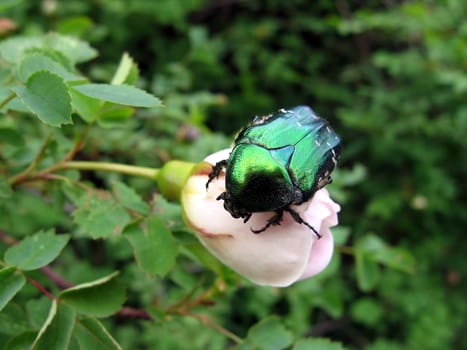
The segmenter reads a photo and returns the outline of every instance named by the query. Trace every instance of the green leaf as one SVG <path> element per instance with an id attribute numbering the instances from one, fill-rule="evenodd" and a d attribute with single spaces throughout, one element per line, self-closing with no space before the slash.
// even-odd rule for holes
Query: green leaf
<path id="1" fill-rule="evenodd" d="M 0 174 L 0 199 L 5 199 L 11 197 L 13 193 L 13 191 L 10 185 L 7 180 L 2 176 Z"/>
<path id="2" fill-rule="evenodd" d="M 370 327 L 375 326 L 380 322 L 384 313 L 383 308 L 377 300 L 368 297 L 359 299 L 353 302 L 351 306 L 351 311 L 352 319 L 356 321 L 364 324 Z"/>
<path id="3" fill-rule="evenodd" d="M 5 307 L 7 303 L 11 300 L 24 285 L 25 283 L 25 278 L 20 274 L 16 274 L 16 268 L 12 267 L 7 267 L 0 270 L 0 311 Z"/>
<path id="4" fill-rule="evenodd" d="M 0 313 L 0 334 L 13 335 L 31 330 L 31 328 L 28 322 L 26 315 L 21 307 L 11 301 Z"/>
<path id="5" fill-rule="evenodd" d="M 160 99 L 138 88 L 128 85 L 95 84 L 82 84 L 71 87 L 84 95 L 91 97 L 114 103 L 131 106 L 140 107 L 158 107 L 162 105 Z"/>
<path id="6" fill-rule="evenodd" d="M 73 74 L 66 69 L 63 65 L 53 59 L 49 56 L 41 52 L 33 52 L 25 55 L 19 65 L 19 74 L 22 81 L 25 82 L 35 73 L 41 71 L 48 71 L 55 74 L 59 76 L 65 80 L 82 80 L 83 78 Z"/>
<path id="7" fill-rule="evenodd" d="M 68 350 L 75 321 L 75 311 L 70 307 L 64 304 L 58 304 L 56 300 L 54 300 L 51 306 L 48 318 L 47 319 L 40 330 L 30 350 L 48 350 L 52 349 L 57 350 Z"/>
<path id="8" fill-rule="evenodd" d="M 373 289 L 377 284 L 379 280 L 380 276 L 380 270 L 377 264 L 373 258 L 368 254 L 360 250 L 356 250 L 355 258 L 356 260 L 356 271 L 357 281 L 359 288 L 363 291 L 369 291 Z"/>
<path id="9" fill-rule="evenodd" d="M 81 226 L 82 229 L 94 239 L 107 237 L 113 234 L 119 234 L 123 229 L 131 220 L 131 218 L 124 208 L 112 198 L 103 198 L 93 192 L 91 193 L 87 193 L 78 200 L 78 209 L 73 212 L 73 216 L 76 223 Z"/>
<path id="10" fill-rule="evenodd" d="M 72 124 L 71 115 L 71 97 L 65 84 L 62 78 L 55 74 L 47 71 L 41 71 L 33 74 L 27 82 L 26 87 L 16 87 L 13 90 L 29 109 L 33 114 L 37 115 L 40 120 L 49 125 L 59 127 L 63 124 Z"/>
<path id="11" fill-rule="evenodd" d="M 331 341 L 331 340 L 324 338 L 309 338 L 303 339 L 298 340 L 292 350 L 346 350 L 340 343 Z"/>
<path id="12" fill-rule="evenodd" d="M 98 350 L 120 350 L 122 349 L 116 341 L 108 332 L 105 328 L 100 321 L 94 318 L 85 318 L 80 320 L 77 324 L 75 332 L 77 336 L 78 341 L 82 349 L 91 350 L 95 349 Z"/>
<path id="13" fill-rule="evenodd" d="M 125 237 L 128 239 L 134 250 L 135 257 L 138 264 L 144 271 L 152 275 L 155 274 L 163 276 L 171 270 L 175 263 L 177 252 L 177 246 L 172 236 L 171 232 L 159 218 L 152 216 L 147 221 L 147 226 L 144 230 L 135 224 L 128 227 L 124 232 Z"/>
<path id="14" fill-rule="evenodd" d="M 106 102 L 104 106 L 101 110 L 101 112 L 98 119 L 98 123 L 100 127 L 107 128 L 111 128 L 120 127 L 133 115 L 135 111 L 133 107 L 124 106 L 108 102 Z"/>
<path id="15" fill-rule="evenodd" d="M 16 130 L 12 128 L 6 128 L 0 127 L 0 141 L 9 144 L 13 146 L 19 147 L 23 146 L 25 142 L 24 141 L 23 135 Z"/>
<path id="16" fill-rule="evenodd" d="M 112 274 L 91 282 L 81 284 L 65 290 L 60 293 L 60 299 L 64 302 L 74 307 L 79 312 L 89 316 L 102 317 L 106 317 L 112 315 L 120 309 L 125 300 L 125 290 L 123 286 L 114 279 L 118 275 L 117 271 Z"/>
<path id="17" fill-rule="evenodd" d="M 85 62 L 94 58 L 97 56 L 97 51 L 93 48 L 86 42 L 74 37 L 63 35 L 56 33 L 50 33 L 45 37 L 44 41 L 44 45 L 59 51 L 67 57 L 71 62 L 78 63 Z"/>
<path id="18" fill-rule="evenodd" d="M 71 98 L 73 107 L 76 113 L 85 121 L 89 123 L 93 122 L 98 118 L 100 110 L 104 103 L 100 100 L 89 97 L 84 95 L 73 89 L 70 89 Z"/>
<path id="19" fill-rule="evenodd" d="M 121 60 L 117 69 L 111 82 L 112 85 L 131 84 L 137 83 L 136 82 L 138 74 L 138 68 L 133 59 L 129 55 L 126 51 L 122 56 Z"/>
<path id="20" fill-rule="evenodd" d="M 31 349 L 31 347 L 36 337 L 37 332 L 33 331 L 27 331 L 29 332 L 24 332 L 17 335 L 9 339 L 7 343 L 5 345 L 3 349 L 4 350 L 27 350 Z"/>
<path id="21" fill-rule="evenodd" d="M 60 254 L 61 250 L 65 247 L 69 240 L 69 235 L 56 235 L 52 229 L 47 231 L 40 231 L 37 233 L 24 239 L 18 244 L 7 249 L 5 256 L 5 260 L 7 264 L 14 266 L 22 270 L 33 270 L 38 269 L 50 263 Z"/>
<path id="22" fill-rule="evenodd" d="M 255 348 L 265 350 L 277 350 L 284 349 L 292 344 L 293 336 L 291 332 L 287 330 L 277 317 L 270 317 L 263 320 L 251 327 L 248 333 L 247 340 L 254 344 Z"/>
<path id="23" fill-rule="evenodd" d="M 112 184 L 113 191 L 118 201 L 126 208 L 137 212 L 146 216 L 149 212 L 150 208 L 148 204 L 142 200 L 142 198 L 137 194 L 135 190 L 121 182 L 115 180 Z"/>
<path id="24" fill-rule="evenodd" d="M 0 54 L 6 61 L 10 63 L 15 64 L 20 61 L 21 57 L 26 50 L 35 47 L 41 47 L 41 38 L 37 37 L 28 37 L 18 36 L 20 37 L 15 37 L 5 40 L 0 43 Z"/>

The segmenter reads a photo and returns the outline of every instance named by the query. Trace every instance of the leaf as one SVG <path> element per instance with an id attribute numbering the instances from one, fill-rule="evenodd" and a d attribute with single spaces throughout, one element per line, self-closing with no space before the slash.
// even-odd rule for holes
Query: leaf
<path id="1" fill-rule="evenodd" d="M 51 48 L 55 49 L 59 51 L 67 57 L 71 62 L 78 63 L 85 62 L 94 58 L 97 56 L 97 51 L 93 48 L 86 42 L 74 37 L 63 35 L 56 33 L 50 33 L 45 37 L 44 41 L 44 45 Z"/>
<path id="2" fill-rule="evenodd" d="M 112 315 L 120 309 L 125 300 L 125 288 L 114 279 L 118 275 L 118 271 L 111 274 L 91 282 L 81 284 L 65 290 L 60 293 L 60 299 L 69 305 L 74 307 L 79 312 L 89 316 L 102 317 L 106 317 Z"/>
<path id="3" fill-rule="evenodd" d="M 125 52 L 122 56 L 121 60 L 117 69 L 111 82 L 112 85 L 133 84 L 136 82 L 138 74 L 138 68 L 133 59 L 129 54 Z"/>
<path id="4" fill-rule="evenodd" d="M 5 307 L 7 303 L 11 300 L 24 285 L 25 283 L 25 278 L 20 274 L 16 274 L 16 268 L 12 267 L 7 267 L 0 270 L 0 311 Z"/>
<path id="5" fill-rule="evenodd" d="M 156 274 L 162 276 L 166 274 L 171 270 L 175 263 L 177 252 L 177 246 L 170 231 L 159 218 L 153 216 L 147 220 L 147 228 L 143 230 L 136 224 L 129 226 L 124 232 L 125 237 L 128 239 L 134 250 L 135 257 L 138 264 L 144 271 L 152 275 Z"/>
<path id="6" fill-rule="evenodd" d="M 6 199 L 12 196 L 13 192 L 13 191 L 10 185 L 7 180 L 7 179 L 0 175 L 0 198 Z"/>
<path id="7" fill-rule="evenodd" d="M 100 321 L 94 318 L 85 318 L 80 320 L 77 324 L 75 333 L 76 333 L 79 343 L 82 349 L 110 350 L 120 350 L 122 349 L 116 341 L 108 332 L 105 328 Z"/>
<path id="8" fill-rule="evenodd" d="M 142 198 L 137 194 L 135 190 L 121 182 L 115 180 L 112 184 L 113 191 L 118 201 L 126 208 L 137 212 L 144 215 L 148 214 L 150 209 L 148 204 L 142 200 Z"/>
<path id="9" fill-rule="evenodd" d="M 6 61 L 10 63 L 15 64 L 20 61 L 21 57 L 26 50 L 35 47 L 41 47 L 41 37 L 34 37 L 18 36 L 20 37 L 15 37 L 5 40 L 0 43 L 0 54 Z"/>
<path id="10" fill-rule="evenodd" d="M 48 318 L 47 319 L 40 330 L 30 350 L 48 350 L 52 349 L 57 350 L 67 350 L 70 342 L 75 320 L 75 311 L 70 307 L 63 304 L 58 304 L 55 299 L 52 303 Z"/>
<path id="11" fill-rule="evenodd" d="M 369 255 L 362 251 L 356 250 L 355 256 L 356 262 L 356 271 L 357 281 L 359 288 L 363 291 L 369 291 L 373 289 L 377 284 L 379 280 L 380 276 L 380 270 L 377 264 L 373 258 Z"/>
<path id="12" fill-rule="evenodd" d="M 112 198 L 104 198 L 100 197 L 95 193 L 87 193 L 78 200 L 78 209 L 73 212 L 73 216 L 76 223 L 81 226 L 82 229 L 94 239 L 107 237 L 111 235 L 120 233 L 123 229 L 131 220 L 131 218 L 122 206 Z"/>
<path id="13" fill-rule="evenodd" d="M 65 234 L 57 235 L 54 233 L 53 229 L 46 231 L 40 231 L 37 233 L 24 239 L 18 244 L 7 249 L 5 256 L 6 263 L 25 271 L 38 269 L 49 264 L 57 257 L 68 242 L 71 236 Z"/>
<path id="14" fill-rule="evenodd" d="M 47 71 L 41 71 L 33 74 L 27 82 L 26 87 L 21 86 L 12 89 L 27 107 L 42 121 L 47 124 L 52 126 L 59 127 L 63 124 L 72 124 L 71 115 L 71 97 L 65 84 L 62 78 L 55 74 Z"/>
<path id="15" fill-rule="evenodd" d="M 26 350 L 31 349 L 31 345 L 32 345 L 36 337 L 37 332 L 33 331 L 27 331 L 29 332 L 24 332 L 17 335 L 9 339 L 8 341 L 5 345 L 3 349 L 4 350 Z"/>
<path id="16" fill-rule="evenodd" d="M 86 96 L 73 89 L 69 89 L 72 101 L 72 105 L 76 113 L 85 121 L 89 123 L 94 122 L 98 118 L 100 109 L 104 103 L 100 100 Z"/>
<path id="17" fill-rule="evenodd" d="M 256 348 L 264 350 L 276 350 L 284 349 L 292 344 L 293 338 L 292 333 L 286 329 L 284 325 L 279 320 L 277 317 L 270 317 L 263 320 L 251 327 L 248 333 L 247 340 L 253 343 Z"/>
<path id="18" fill-rule="evenodd" d="M 29 331 L 30 329 L 26 315 L 23 311 L 22 308 L 12 302 L 10 302 L 0 313 L 0 334 L 13 335 L 23 332 Z"/>
<path id="19" fill-rule="evenodd" d="M 138 88 L 128 85 L 95 84 L 82 84 L 71 87 L 75 90 L 87 96 L 119 104 L 138 107 L 158 107 L 162 105 L 160 99 Z"/>
<path id="20" fill-rule="evenodd" d="M 9 144 L 13 146 L 19 147 L 23 146 L 25 142 L 22 134 L 16 130 L 12 128 L 6 128 L 0 127 L 0 141 Z"/>
<path id="21" fill-rule="evenodd" d="M 325 338 L 307 338 L 298 340 L 292 350 L 345 350 L 341 343 L 331 341 Z"/>
<path id="22" fill-rule="evenodd" d="M 79 80 L 84 79 L 70 72 L 61 64 L 45 54 L 41 52 L 33 52 L 25 55 L 19 65 L 19 74 L 22 81 L 25 82 L 35 73 L 41 71 L 47 71 L 55 74 L 65 80 Z"/>

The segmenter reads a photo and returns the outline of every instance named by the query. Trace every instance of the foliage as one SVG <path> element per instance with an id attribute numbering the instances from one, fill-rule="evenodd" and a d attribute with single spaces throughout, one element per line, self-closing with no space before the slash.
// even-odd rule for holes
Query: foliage
<path id="1" fill-rule="evenodd" d="M 296 1 L 153 1 L 7 0 L 0 4 L 0 27 L 0 267 L 0 349 L 70 349 L 122 349 L 147 348 L 170 349 L 421 349 L 465 349 L 466 275 L 464 229 L 467 225 L 465 132 L 467 128 L 466 91 L 467 28 L 464 17 L 467 6 L 462 0 L 393 2 Z M 344 140 L 343 158 L 329 190 L 342 205 L 341 226 L 333 231 L 337 249 L 330 267 L 320 275 L 283 290 L 253 286 L 222 265 L 206 252 L 183 222 L 179 204 L 167 200 L 158 192 L 157 169 L 174 159 L 196 162 L 229 144 L 234 133 L 252 117 L 297 104 L 310 104 L 320 116 L 326 117 Z M 139 166 L 131 168 L 117 167 L 115 163 Z"/>

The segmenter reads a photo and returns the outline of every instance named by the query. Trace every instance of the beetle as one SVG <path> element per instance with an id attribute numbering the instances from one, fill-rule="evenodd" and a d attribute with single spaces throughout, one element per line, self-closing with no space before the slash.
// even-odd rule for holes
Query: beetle
<path id="1" fill-rule="evenodd" d="M 251 124 L 242 129 L 235 139 L 229 158 L 214 164 L 205 187 L 225 169 L 225 191 L 218 196 L 216 200 L 223 200 L 225 209 L 235 218 L 243 218 L 245 223 L 250 219 L 252 213 L 274 211 L 275 213 L 261 229 L 250 229 L 255 233 L 263 232 L 272 225 L 279 225 L 283 218 L 284 211 L 288 212 L 295 221 L 308 227 L 320 238 L 320 234 L 295 211 L 289 206 L 298 205 L 311 199 L 316 192 L 331 182 L 331 173 L 337 164 L 341 150 L 341 140 L 325 120 L 317 116 L 309 106 L 298 106 L 291 109 L 280 109 L 275 113 L 261 117 L 255 117 Z"/>

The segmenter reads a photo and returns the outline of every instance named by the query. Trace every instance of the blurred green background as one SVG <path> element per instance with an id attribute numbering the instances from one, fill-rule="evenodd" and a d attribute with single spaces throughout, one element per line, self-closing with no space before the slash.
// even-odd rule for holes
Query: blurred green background
<path id="1" fill-rule="evenodd" d="M 215 315 L 225 327 L 244 337 L 252 325 L 269 315 L 277 315 L 294 335 L 324 337 L 341 342 L 348 349 L 385 350 L 408 349 L 467 349 L 467 265 L 466 261 L 467 197 L 467 2 L 462 0 L 418 1 L 328 1 L 156 0 L 66 0 L 3 0 L 0 4 L 0 17 L 10 19 L 17 29 L 0 28 L 3 39 L 16 34 L 37 35 L 50 31 L 81 37 L 99 51 L 99 56 L 79 68 L 95 81 L 109 81 L 124 51 L 129 53 L 140 66 L 140 85 L 162 99 L 166 108 L 143 111 L 116 129 L 93 129 L 81 158 L 89 160 L 109 160 L 156 167 L 171 159 L 200 160 L 213 151 L 229 145 L 234 134 L 254 116 L 266 114 L 283 107 L 308 104 L 342 136 L 344 149 L 331 191 L 342 206 L 340 235 L 348 236 L 345 247 L 337 252 L 334 263 L 323 276 L 283 290 L 231 284 L 217 301 Z M 182 318 L 154 324 L 143 321 L 108 323 L 112 333 L 126 349 L 154 349 L 227 348 L 227 341 L 223 336 L 199 322 Z M 413 256 L 414 266 L 393 268 L 351 253 L 353 248 L 367 247 L 379 239 Z M 24 196 L 21 214 L 30 218 L 14 230 L 23 235 L 42 225 L 67 225 L 58 208 L 44 217 L 30 197 Z M 130 299 L 150 300 L 153 283 L 132 281 Z M 152 191 L 144 180 L 127 178 L 127 182 L 143 194 Z M 119 251 L 116 247 L 100 260 L 102 269 L 118 259 Z M 169 282 L 157 282 L 158 293 L 178 293 Z M 35 126 L 24 126 L 25 132 L 34 144 Z M 99 185 L 106 181 L 92 173 L 87 180 Z M 0 226 L 6 230 L 11 225 L 4 221 Z"/>

